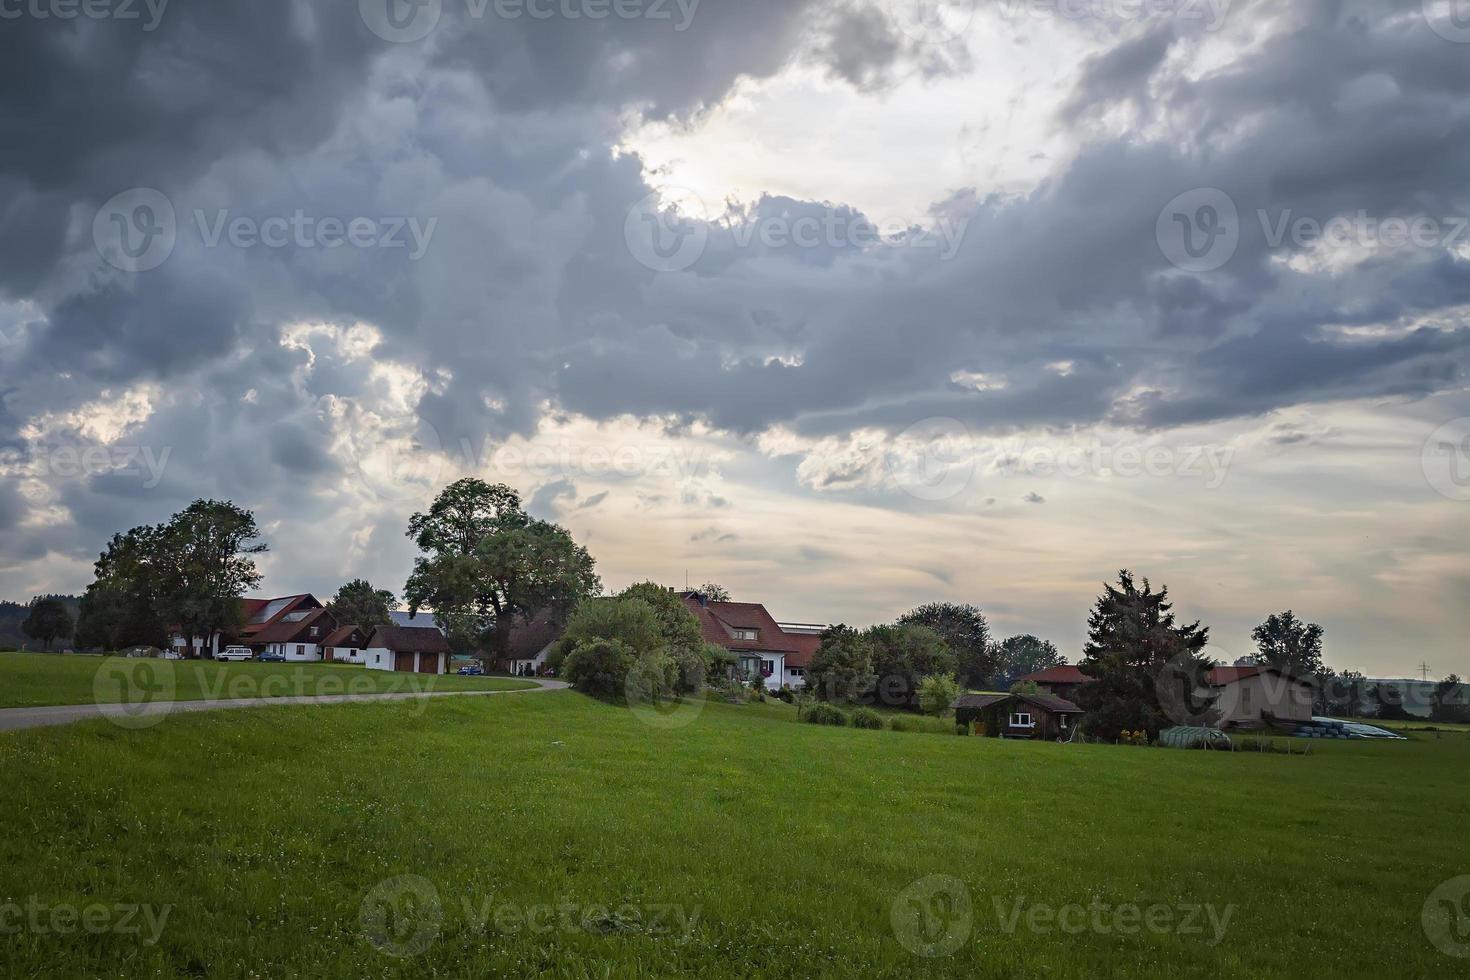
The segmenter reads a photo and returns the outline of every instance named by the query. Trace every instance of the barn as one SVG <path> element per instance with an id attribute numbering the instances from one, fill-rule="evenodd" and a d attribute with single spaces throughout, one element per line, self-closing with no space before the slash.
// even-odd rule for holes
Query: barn
<path id="1" fill-rule="evenodd" d="M 958 723 L 969 726 L 974 734 L 992 737 L 1051 740 L 1069 738 L 1083 712 L 1078 706 L 1058 696 L 1049 694 L 964 694 L 953 703 Z"/>
<path id="2" fill-rule="evenodd" d="M 364 663 L 370 669 L 426 674 L 448 674 L 449 646 L 446 636 L 436 627 L 407 627 L 388 625 L 376 627 L 364 650 Z"/>

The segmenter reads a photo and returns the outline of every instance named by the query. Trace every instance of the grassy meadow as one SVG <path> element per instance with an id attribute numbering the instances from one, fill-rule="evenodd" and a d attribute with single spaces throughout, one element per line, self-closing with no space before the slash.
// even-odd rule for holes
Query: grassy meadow
<path id="1" fill-rule="evenodd" d="M 60 929 L 41 912 L 0 941 L 0 975 L 28 976 L 622 976 L 1153 977 L 1456 976 L 1465 967 L 1429 942 L 1420 915 L 1433 888 L 1470 867 L 1458 845 L 1470 820 L 1470 738 L 1324 743 L 1305 756 L 1032 743 L 796 725 L 790 706 L 707 704 L 682 728 L 567 691 L 518 697 L 307 707 L 179 716 L 141 732 L 97 722 L 0 736 L 0 927 L 30 906 L 93 910 L 95 930 Z M 123 930 L 117 907 L 144 907 Z"/>
<path id="2" fill-rule="evenodd" d="M 388 693 L 399 691 L 516 690 L 535 685 L 508 678 L 417 675 L 367 669 L 359 665 L 315 663 L 279 663 L 199 661 L 175 661 L 29 653 L 0 653 L 0 708 L 120 702 L 146 691 L 152 700 L 190 700 Z"/>

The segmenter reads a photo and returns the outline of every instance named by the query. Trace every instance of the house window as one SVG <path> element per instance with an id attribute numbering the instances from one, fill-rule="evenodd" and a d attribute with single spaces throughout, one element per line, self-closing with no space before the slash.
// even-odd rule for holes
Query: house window
<path id="1" fill-rule="evenodd" d="M 790 674 L 795 677 L 805 677 L 805 667 L 791 667 L 789 670 Z"/>
<path id="2" fill-rule="evenodd" d="M 317 637 L 319 634 L 319 627 L 313 626 L 309 628 L 309 636 L 313 638 Z"/>
<path id="3" fill-rule="evenodd" d="M 774 672 L 774 661 L 766 660 L 761 661 L 761 673 L 762 677 L 768 678 L 772 676 Z"/>
<path id="4" fill-rule="evenodd" d="M 1010 727 L 1017 728 L 1029 728 L 1034 727 L 1033 719 L 1030 713 L 1024 712 L 1015 712 L 1011 714 L 1010 723 Z"/>
<path id="5" fill-rule="evenodd" d="M 1068 716 L 1064 715 L 1059 715 L 1059 724 L 1060 728 L 1065 729 L 1068 724 Z"/>
<path id="6" fill-rule="evenodd" d="M 349 657 L 356 657 L 358 652 L 356 648 L 351 648 L 353 649 L 349 649 L 348 654 Z"/>
<path id="7" fill-rule="evenodd" d="M 1242 706 L 1248 709 L 1250 707 L 1251 699 L 1251 689 L 1248 687 L 1242 687 Z"/>
<path id="8" fill-rule="evenodd" d="M 296 652 L 298 656 L 305 656 L 305 646 L 298 644 Z"/>
<path id="9" fill-rule="evenodd" d="M 752 629 L 739 629 L 735 631 L 736 639 L 747 641 L 755 641 L 757 638 L 757 631 Z"/>

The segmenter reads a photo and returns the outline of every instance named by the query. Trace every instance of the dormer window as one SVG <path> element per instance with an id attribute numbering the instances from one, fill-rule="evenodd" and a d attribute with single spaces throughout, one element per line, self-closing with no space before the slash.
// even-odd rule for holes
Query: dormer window
<path id="1" fill-rule="evenodd" d="M 736 639 L 747 641 L 753 641 L 757 640 L 757 630 L 751 629 L 735 629 L 735 635 Z"/>

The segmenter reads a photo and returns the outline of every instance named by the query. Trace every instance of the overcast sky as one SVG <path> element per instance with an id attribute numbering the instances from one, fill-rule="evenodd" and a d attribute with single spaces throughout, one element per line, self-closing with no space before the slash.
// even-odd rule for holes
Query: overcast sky
<path id="1" fill-rule="evenodd" d="M 1209 624 L 1221 660 L 1249 652 L 1251 626 L 1285 607 L 1325 626 L 1328 664 L 1375 674 L 1470 673 L 1470 327 L 1470 22 L 1435 0 L 955 0 L 409 0 L 99 3 L 83 14 L 62 2 L 31 0 L 0 19 L 0 597 L 82 591 L 111 532 L 161 520 L 201 495 L 252 507 L 267 534 L 264 593 L 330 592 L 353 576 L 400 592 L 413 558 L 404 525 L 447 482 L 466 473 L 508 483 L 592 550 L 606 585 L 715 580 L 785 620 L 871 624 L 937 598 L 980 604 L 1000 635 L 1034 631 L 1078 657 L 1091 601 L 1122 566 L 1170 586 L 1182 615 Z"/>

